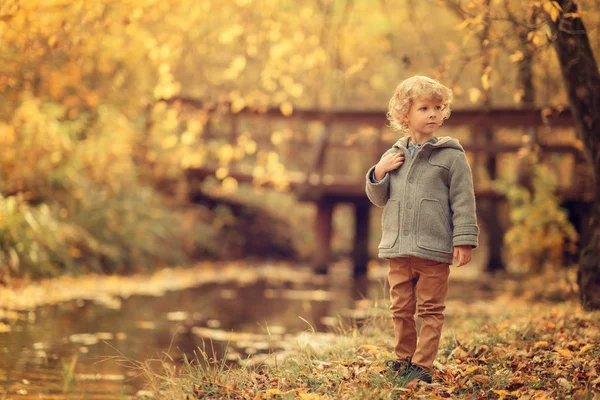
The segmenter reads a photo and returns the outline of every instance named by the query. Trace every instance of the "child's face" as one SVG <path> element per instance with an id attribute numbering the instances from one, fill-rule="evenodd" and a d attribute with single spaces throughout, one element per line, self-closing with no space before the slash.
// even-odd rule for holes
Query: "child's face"
<path id="1" fill-rule="evenodd" d="M 434 131 L 442 124 L 442 103 L 439 99 L 418 97 L 414 99 L 408 114 L 404 118 L 404 120 L 407 124 L 411 134 L 418 134 L 426 136 L 432 136 Z"/>

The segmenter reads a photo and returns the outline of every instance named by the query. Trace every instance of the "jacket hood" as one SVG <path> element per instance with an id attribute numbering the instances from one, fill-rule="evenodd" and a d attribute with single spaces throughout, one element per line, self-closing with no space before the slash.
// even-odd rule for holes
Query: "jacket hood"
<path id="1" fill-rule="evenodd" d="M 444 136 L 440 137 L 437 137 L 437 142 L 431 145 L 435 148 L 454 148 L 459 150 L 465 152 L 464 148 L 460 144 L 458 140 L 449 136 Z M 392 147 L 401 148 L 399 147 L 407 148 L 409 136 L 404 136 L 397 141 Z"/>

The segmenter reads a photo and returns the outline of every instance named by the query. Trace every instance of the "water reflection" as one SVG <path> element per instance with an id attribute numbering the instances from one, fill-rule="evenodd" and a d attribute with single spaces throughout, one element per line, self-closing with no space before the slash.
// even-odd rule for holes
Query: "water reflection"
<path id="1" fill-rule="evenodd" d="M 258 360 L 258 355 L 288 350 L 302 340 L 302 332 L 311 331 L 326 332 L 345 310 L 356 309 L 357 301 L 369 296 L 369 289 L 377 298 L 382 296 L 382 283 L 376 280 L 353 283 L 348 279 L 334 279 L 322 277 L 306 280 L 294 279 L 291 275 L 289 280 L 284 277 L 274 280 L 260 279 L 245 282 L 211 283 L 179 291 L 167 292 L 161 297 L 135 295 L 125 299 L 106 296 L 106 301 L 78 300 L 38 308 L 34 311 L 0 315 L 5 327 L 0 333 L 0 396 L 8 394 L 7 398 L 45 398 L 60 397 L 68 386 L 69 365 L 74 362 L 74 398 L 118 398 L 135 393 L 143 387 L 143 380 L 131 365 L 115 362 L 114 357 L 143 360 L 166 353 L 176 359 L 201 347 L 217 358 L 227 357 L 231 362 L 247 362 L 252 356 Z"/>
<path id="2" fill-rule="evenodd" d="M 0 311 L 0 321 L 3 327 L 0 331 L 0 398 L 64 398 L 63 391 L 70 386 L 67 378 L 70 364 L 75 360 L 73 393 L 68 397 L 91 399 L 119 399 L 143 389 L 144 380 L 131 363 L 117 361 L 125 359 L 143 361 L 153 357 L 162 359 L 166 353 L 177 361 L 185 354 L 193 356 L 195 350 L 202 348 L 212 357 L 234 363 L 248 363 L 259 362 L 274 353 L 285 352 L 310 340 L 313 347 L 317 338 L 323 345 L 334 338 L 326 334 L 340 319 L 359 323 L 371 309 L 371 302 L 365 299 L 381 299 L 387 295 L 386 274 L 388 268 L 371 269 L 371 278 L 353 282 L 350 269 L 331 269 L 329 277 L 313 276 L 296 266 L 289 266 L 256 278 L 225 282 L 220 280 L 179 291 L 161 291 L 159 296 L 135 295 L 120 298 L 106 294 L 106 301 L 88 300 L 75 300 L 26 312 Z M 452 303 L 466 293 L 480 299 L 495 297 L 494 290 L 466 281 L 451 282 L 446 320 L 452 319 Z"/>

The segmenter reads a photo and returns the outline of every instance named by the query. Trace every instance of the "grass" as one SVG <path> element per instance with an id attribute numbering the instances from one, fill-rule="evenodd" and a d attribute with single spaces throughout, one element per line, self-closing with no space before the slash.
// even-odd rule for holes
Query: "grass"
<path id="1" fill-rule="evenodd" d="M 414 376 L 397 376 L 386 369 L 385 362 L 392 358 L 393 330 L 389 316 L 385 317 L 382 306 L 375 301 L 370 317 L 360 325 L 340 323 L 332 333 L 334 340 L 324 347 L 316 342 L 301 346 L 286 357 L 274 353 L 262 363 L 233 366 L 202 349 L 178 363 L 167 355 L 135 365 L 147 377 L 148 389 L 158 398 L 178 399 L 209 398 L 236 399 L 337 399 L 388 398 L 475 398 L 479 399 L 518 398 L 557 398 L 592 399 L 600 395 L 600 362 L 598 358 L 600 351 L 600 312 L 585 313 L 576 304 L 567 302 L 560 306 L 548 303 L 533 304 L 504 299 L 490 304 L 489 314 L 481 319 L 472 317 L 468 310 L 453 317 L 451 325 L 445 327 L 434 371 L 434 385 L 415 384 Z M 521 311 L 508 314 L 507 309 Z M 159 369 L 150 366 L 156 362 Z"/>
<path id="2" fill-rule="evenodd" d="M 78 354 L 75 354 L 70 361 L 61 360 L 63 381 L 63 393 L 71 393 L 75 390 L 76 386 L 76 382 L 74 374 L 76 365 L 78 360 Z"/>

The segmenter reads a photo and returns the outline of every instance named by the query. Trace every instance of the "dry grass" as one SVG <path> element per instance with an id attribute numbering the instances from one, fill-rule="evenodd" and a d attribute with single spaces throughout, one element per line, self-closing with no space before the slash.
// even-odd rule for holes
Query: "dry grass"
<path id="1" fill-rule="evenodd" d="M 518 299 L 503 297 L 489 303 L 489 312 L 475 315 L 466 304 L 462 313 L 455 313 L 451 324 L 445 328 L 432 385 L 409 383 L 411 379 L 395 376 L 385 369 L 385 362 L 392 358 L 392 328 L 385 302 L 373 302 L 370 318 L 361 326 L 340 324 L 332 334 L 333 340 L 324 345 L 317 342 L 300 344 L 290 355 L 272 354 L 260 364 L 248 363 L 244 366 L 231 366 L 199 348 L 193 359 L 186 358 L 179 364 L 168 356 L 136 364 L 146 376 L 149 390 L 157 398 L 179 399 L 200 398 L 244 399 L 330 399 L 409 398 L 416 396 L 427 398 L 466 398 L 479 399 L 516 398 L 545 399 L 564 398 L 591 399 L 600 398 L 600 312 L 586 313 L 575 303 L 567 302 L 556 305 L 549 303 L 530 303 Z"/>

